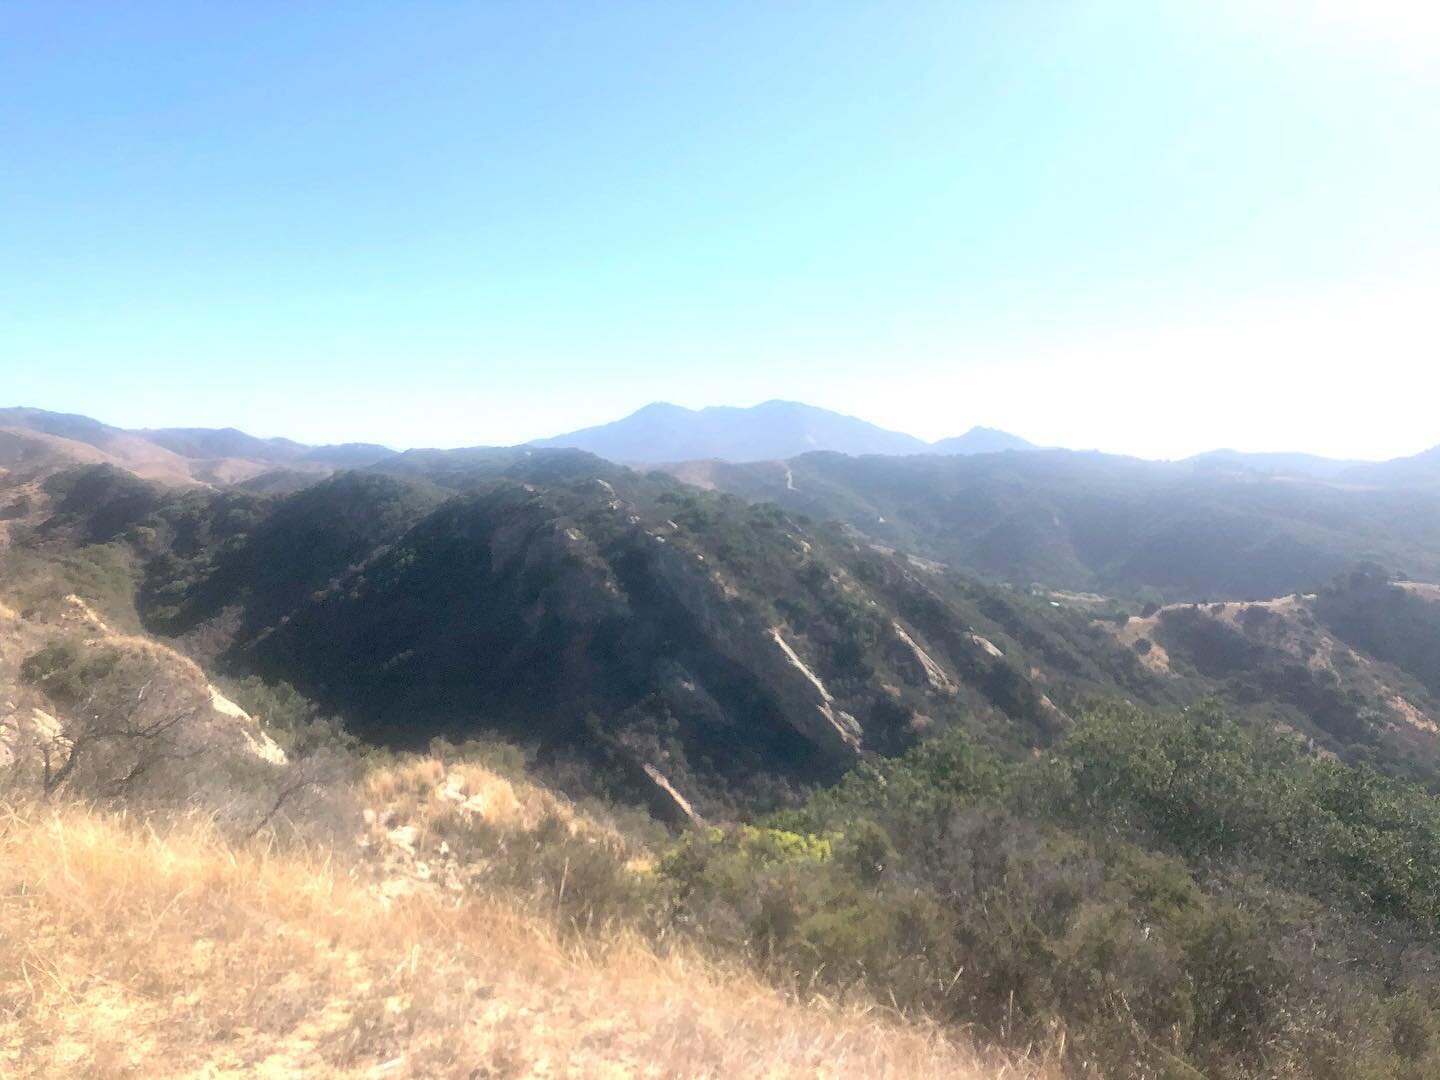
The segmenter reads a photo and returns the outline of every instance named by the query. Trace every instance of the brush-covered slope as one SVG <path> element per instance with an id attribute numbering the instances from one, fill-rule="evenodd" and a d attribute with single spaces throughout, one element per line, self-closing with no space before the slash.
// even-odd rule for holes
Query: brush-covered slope
<path id="1" fill-rule="evenodd" d="M 500 730 L 577 761 L 673 811 L 783 802 L 794 787 L 835 777 L 869 751 L 897 751 L 927 733 L 961 725 L 1015 754 L 1054 738 L 1081 700 L 1116 691 L 1156 701 L 1167 693 L 1134 656 L 1086 619 L 1005 590 L 939 574 L 857 540 L 838 528 L 803 522 L 777 508 L 694 491 L 662 476 L 646 477 L 570 451 L 534 451 L 455 489 L 388 475 L 346 473 L 288 496 L 217 493 L 113 495 L 115 476 L 87 470 L 51 481 L 51 503 L 35 509 L 25 535 L 44 548 L 97 540 L 125 549 L 140 575 L 139 604 L 148 626 L 229 669 L 292 682 L 375 741 L 416 745 L 436 734 Z M 94 491 L 93 517 L 80 513 L 77 493 Z"/>
<path id="2" fill-rule="evenodd" d="M 229 841 L 199 816 L 150 823 L 80 805 L 5 807 L 6 827 L 0 838 L 0 889 L 26 902 L 0 905 L 0 936 L 25 945 L 25 963 L 0 964 L 0 1070 L 13 1077 L 244 1075 L 431 1078 L 631 1075 L 916 1078 L 1055 1077 L 1059 1073 L 1017 1061 L 992 1061 L 928 1024 L 891 1020 L 872 1006 L 803 1004 L 752 975 L 686 950 L 657 948 L 632 932 L 576 936 L 506 896 L 447 893 L 410 877 L 371 882 L 356 872 L 354 852 L 311 853 Z"/>
<path id="3" fill-rule="evenodd" d="M 1248 708 L 1252 716 L 1270 725 L 1297 730 L 1322 750 L 1435 784 L 1440 756 L 1440 602 L 1432 597 L 1434 587 L 1391 582 L 1382 575 L 1356 571 L 1312 594 L 1295 594 L 1266 601 L 1169 605 L 1123 622 L 1115 633 L 1155 673 L 1195 691 L 1217 694 Z"/>
<path id="4" fill-rule="evenodd" d="M 116 630 L 107 619 L 133 620 L 121 597 L 105 618 L 66 590 L 85 562 L 116 545 L 65 553 L 0 551 L 0 889 L 0 941 L 17 944 L 0 963 L 0 1074 L 17 1077 L 251 1075 L 450 1077 L 545 1074 L 558 1061 L 575 1074 L 922 1076 L 1049 1075 L 1005 1054 L 988 1067 L 966 1038 L 925 1019 L 884 1017 L 863 1000 L 843 1007 L 799 999 L 786 982 L 682 923 L 659 865 L 673 842 L 664 829 L 633 811 L 568 801 L 525 776 L 518 751 L 496 743 L 432 746 L 426 755 L 373 758 L 288 689 L 247 680 L 233 689 L 251 713 L 220 693 L 197 665 L 157 639 Z"/>
<path id="5" fill-rule="evenodd" d="M 752 499 L 771 499 L 792 512 L 845 522 L 876 542 L 1012 583 L 1130 593 L 1147 588 L 1172 599 L 1262 598 L 1313 588 L 1362 561 L 1372 560 L 1422 580 L 1440 580 L 1440 500 L 1405 486 L 1364 488 L 1213 468 L 1197 463 L 1167 464 L 1061 450 L 963 457 L 851 458 L 835 454 L 809 454 L 784 463 L 690 463 L 672 470 L 685 480 Z"/>

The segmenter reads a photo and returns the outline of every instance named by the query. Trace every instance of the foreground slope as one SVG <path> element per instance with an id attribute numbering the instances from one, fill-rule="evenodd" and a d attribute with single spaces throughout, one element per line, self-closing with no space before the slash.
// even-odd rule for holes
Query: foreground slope
<path id="1" fill-rule="evenodd" d="M 621 935 L 597 942 L 563 937 L 551 922 L 498 898 L 464 897 L 424 888 L 392 894 L 351 875 L 343 859 L 230 844 L 197 819 L 145 830 L 124 817 L 85 808 L 0 807 L 0 890 L 27 900 L 0 906 L 0 934 L 24 950 L 0 962 L 0 1067 L 14 1077 L 243 1075 L 581 1077 L 646 1074 L 679 1076 L 988 1077 L 999 1071 L 924 1025 L 906 1028 L 865 1009 L 799 1005 L 751 976 L 718 967 L 682 950 L 661 956 L 636 937 Z"/>

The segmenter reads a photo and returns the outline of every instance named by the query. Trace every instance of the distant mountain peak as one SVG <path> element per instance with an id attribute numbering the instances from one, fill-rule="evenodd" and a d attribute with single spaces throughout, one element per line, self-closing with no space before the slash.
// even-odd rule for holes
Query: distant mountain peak
<path id="1" fill-rule="evenodd" d="M 534 442 L 530 446 L 579 448 L 616 462 L 661 463 L 701 459 L 744 461 L 784 459 L 817 450 L 831 450 L 853 455 L 925 453 L 929 445 L 912 436 L 888 430 L 850 416 L 798 402 L 774 399 L 750 407 L 716 406 L 693 410 L 662 402 L 653 403 L 617 421 Z"/>
<path id="2" fill-rule="evenodd" d="M 934 452 L 945 454 L 973 454 L 999 452 L 1010 450 L 1018 451 L 1039 449 L 1036 445 L 1020 437 L 996 428 L 976 425 L 962 435 L 938 441 L 931 446 Z"/>

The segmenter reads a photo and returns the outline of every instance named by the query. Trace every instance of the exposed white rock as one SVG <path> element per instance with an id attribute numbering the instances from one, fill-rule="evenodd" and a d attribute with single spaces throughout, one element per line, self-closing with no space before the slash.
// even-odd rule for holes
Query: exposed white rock
<path id="1" fill-rule="evenodd" d="M 287 759 L 285 753 L 261 727 L 259 723 L 238 705 L 226 697 L 214 685 L 208 685 L 211 707 L 220 715 L 239 722 L 238 729 L 250 751 L 259 758 L 273 764 L 284 764 Z"/>
<path id="2" fill-rule="evenodd" d="M 892 622 L 892 627 L 899 640 L 909 648 L 920 665 L 931 688 L 938 692 L 952 696 L 958 693 L 958 686 L 929 654 L 919 646 L 898 622 Z"/>
<path id="3" fill-rule="evenodd" d="M 794 667 L 809 680 L 827 704 L 833 702 L 833 697 L 820 679 L 808 667 L 795 651 L 783 637 L 778 628 L 771 628 L 770 633 L 773 639 L 785 655 L 790 663 Z"/>
<path id="4" fill-rule="evenodd" d="M 450 773 L 436 791 L 440 798 L 459 803 L 465 803 L 467 799 L 466 782 L 464 776 L 458 773 Z"/>
<path id="5" fill-rule="evenodd" d="M 418 827 L 411 825 L 404 825 L 393 829 L 386 834 L 386 838 L 390 843 L 412 856 L 415 852 L 415 846 L 418 840 L 419 832 Z"/>
<path id="6" fill-rule="evenodd" d="M 704 821 L 689 802 L 656 767 L 647 762 L 642 764 L 642 768 L 646 775 L 665 796 L 680 814 L 695 827 L 704 826 Z"/>
<path id="7" fill-rule="evenodd" d="M 849 714 L 834 708 L 834 698 L 819 678 L 804 662 L 776 628 L 771 628 L 770 635 L 781 650 L 789 664 L 807 680 L 818 694 L 819 700 L 815 706 L 830 734 L 838 737 L 841 745 L 853 752 L 859 750 L 861 729 L 859 723 Z"/>
<path id="8" fill-rule="evenodd" d="M 1004 657 L 1004 653 L 990 641 L 977 633 L 971 632 L 967 636 L 968 640 L 973 644 L 977 646 L 988 655 L 996 659 L 1000 659 Z"/>

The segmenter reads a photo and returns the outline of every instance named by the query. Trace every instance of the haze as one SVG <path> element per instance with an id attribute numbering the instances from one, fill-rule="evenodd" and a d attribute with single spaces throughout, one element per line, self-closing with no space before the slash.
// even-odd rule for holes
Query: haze
<path id="1" fill-rule="evenodd" d="M 226 425 L 318 443 L 373 439 L 399 447 L 513 443 L 613 419 L 655 399 L 693 407 L 795 398 L 932 440 L 989 424 L 1043 443 L 1172 458 L 1219 446 L 1385 459 L 1440 443 L 1433 404 L 1440 392 L 1440 20 L 1421 2 L 1114 3 L 364 5 L 360 7 L 8 4 L 0 11 L 0 370 L 7 403 L 84 413 L 127 427 Z"/>

